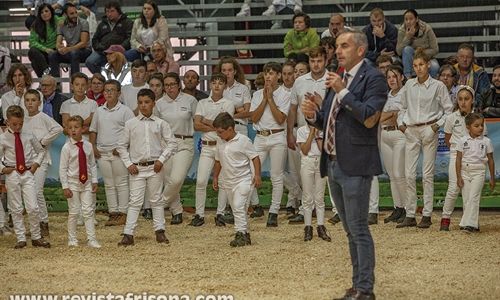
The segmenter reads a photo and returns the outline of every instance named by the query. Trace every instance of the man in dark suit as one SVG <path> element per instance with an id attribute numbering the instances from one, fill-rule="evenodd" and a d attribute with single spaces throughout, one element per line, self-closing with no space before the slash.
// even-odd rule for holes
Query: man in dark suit
<path id="1" fill-rule="evenodd" d="M 387 98 L 387 85 L 383 74 L 363 61 L 368 45 L 366 36 L 360 30 L 344 29 L 336 39 L 337 48 L 336 53 L 339 64 L 345 71 L 341 76 L 331 71 L 326 81 L 327 95 L 319 111 L 312 98 L 303 102 L 302 110 L 308 121 L 316 127 L 324 131 L 324 136 L 320 166 L 321 176 L 328 176 L 333 200 L 338 209 L 338 213 L 348 237 L 353 273 L 353 285 L 341 299 L 375 299 L 373 292 L 375 259 L 374 246 L 367 220 L 369 208 L 369 200 L 370 188 L 373 176 L 382 173 L 377 137 L 377 127 L 382 110 Z"/>
<path id="2" fill-rule="evenodd" d="M 66 101 L 68 98 L 57 91 L 56 81 L 54 77 L 47 75 L 42 77 L 40 82 L 41 92 L 43 95 L 43 112 L 51 117 L 58 123 L 62 126 L 62 117 L 60 114 L 60 109 L 62 102 Z"/>

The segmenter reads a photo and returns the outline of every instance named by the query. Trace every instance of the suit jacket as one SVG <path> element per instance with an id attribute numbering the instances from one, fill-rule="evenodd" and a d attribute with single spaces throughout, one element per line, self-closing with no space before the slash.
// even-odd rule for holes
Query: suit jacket
<path id="1" fill-rule="evenodd" d="M 52 107 L 53 119 L 62 126 L 62 117 L 60 114 L 60 108 L 63 102 L 67 100 L 69 98 L 62 94 L 61 94 L 57 91 L 55 91 L 55 95 L 52 101 L 51 100 Z"/>
<path id="2" fill-rule="evenodd" d="M 340 168 L 347 176 L 370 176 L 382 173 L 382 169 L 378 145 L 378 122 L 383 108 L 387 99 L 387 86 L 385 78 L 381 72 L 363 62 L 348 88 L 349 92 L 341 101 L 339 111 L 335 121 L 335 140 L 337 160 Z M 313 125 L 326 132 L 332 103 L 335 95 L 333 90 L 329 89 L 323 102 L 321 110 L 316 112 L 316 119 Z M 325 152 L 326 140 L 324 140 L 320 164 L 321 177 L 327 176 L 327 162 L 329 155 Z"/>

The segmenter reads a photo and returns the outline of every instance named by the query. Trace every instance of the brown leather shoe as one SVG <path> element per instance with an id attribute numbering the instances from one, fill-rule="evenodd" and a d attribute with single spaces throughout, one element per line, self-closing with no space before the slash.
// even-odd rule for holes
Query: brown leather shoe
<path id="1" fill-rule="evenodd" d="M 415 218 L 405 217 L 404 221 L 396 226 L 396 228 L 411 227 L 416 226 L 417 224 Z"/>
<path id="2" fill-rule="evenodd" d="M 49 227 L 48 223 L 40 222 L 40 233 L 43 238 L 50 237 L 49 228 Z"/>
<path id="3" fill-rule="evenodd" d="M 105 224 L 105 226 L 114 226 L 116 225 L 116 221 L 117 219 L 118 213 L 114 212 L 112 212 L 109 214 L 109 218 L 108 220 Z"/>
<path id="4" fill-rule="evenodd" d="M 429 217 L 423 216 L 420 222 L 417 226 L 419 228 L 428 228 L 432 225 L 431 218 L 432 217 Z"/>
<path id="5" fill-rule="evenodd" d="M 14 249 L 21 249 L 26 247 L 27 245 L 28 244 L 24 241 L 22 241 L 18 242 L 15 246 Z"/>
<path id="6" fill-rule="evenodd" d="M 304 241 L 308 241 L 312 240 L 313 235 L 313 231 L 312 226 L 305 226 L 304 231 Z"/>
<path id="7" fill-rule="evenodd" d="M 120 212 L 118 212 L 115 221 L 115 225 L 118 226 L 126 224 L 127 216 L 128 215 Z"/>
<path id="8" fill-rule="evenodd" d="M 129 246 L 134 245 L 134 240 L 133 235 L 123 234 L 122 233 L 123 237 L 122 239 L 118 244 L 118 246 L 122 246 L 126 247 Z"/>
<path id="9" fill-rule="evenodd" d="M 324 240 L 328 242 L 331 242 L 331 237 L 327 234 L 326 230 L 327 231 L 326 227 L 323 225 L 319 225 L 317 228 L 318 237 L 319 237 Z"/>
<path id="10" fill-rule="evenodd" d="M 45 241 L 43 238 L 41 238 L 37 240 L 32 240 L 32 246 L 36 247 L 40 247 L 49 248 L 51 247 L 50 243 Z"/>
<path id="11" fill-rule="evenodd" d="M 169 241 L 165 235 L 165 230 L 157 230 L 156 232 L 155 230 L 156 240 L 159 243 L 169 244 Z"/>

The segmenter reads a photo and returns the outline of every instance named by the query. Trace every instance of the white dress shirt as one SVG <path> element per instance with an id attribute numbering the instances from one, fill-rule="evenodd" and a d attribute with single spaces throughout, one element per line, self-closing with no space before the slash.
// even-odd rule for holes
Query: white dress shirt
<path id="1" fill-rule="evenodd" d="M 79 147 L 76 145 L 77 141 L 70 137 L 69 140 L 63 147 L 61 151 L 60 162 L 60 167 L 59 172 L 60 180 L 63 189 L 69 188 L 69 182 L 71 178 L 73 182 L 74 181 L 79 181 L 80 174 L 79 165 Z M 89 142 L 82 139 L 86 160 L 87 168 L 87 172 L 91 183 L 97 183 L 98 181 L 96 164 L 93 150 L 93 146 Z"/>
<path id="2" fill-rule="evenodd" d="M 90 132 L 94 132 L 97 133 L 97 148 L 99 152 L 110 152 L 117 148 L 117 144 L 125 126 L 126 121 L 136 117 L 130 108 L 118 102 L 114 108 L 110 109 L 107 107 L 107 103 L 100 107 L 98 107 L 92 119 L 90 127 Z"/>
<path id="3" fill-rule="evenodd" d="M 6 114 L 8 107 L 12 105 L 16 105 L 20 106 L 24 109 L 25 115 L 29 115 L 25 107 L 24 102 L 24 95 L 27 89 L 25 89 L 21 98 L 16 95 L 14 90 L 11 90 L 4 94 L 2 96 L 0 101 L 4 120 L 8 119 Z M 40 99 L 44 99 L 43 93 L 39 92 L 40 96 Z M 43 105 L 39 105 L 39 111 L 43 111 Z"/>
<path id="4" fill-rule="evenodd" d="M 21 141 L 23 145 L 23 149 L 25 158 L 25 163 L 27 167 L 36 162 L 40 166 L 44 159 L 45 155 L 45 151 L 39 142 L 31 131 L 27 130 L 22 130 L 20 134 Z M 13 132 L 8 128 L 7 128 L 4 133 L 0 135 L 0 172 L 6 167 L 16 167 L 15 137 Z"/>

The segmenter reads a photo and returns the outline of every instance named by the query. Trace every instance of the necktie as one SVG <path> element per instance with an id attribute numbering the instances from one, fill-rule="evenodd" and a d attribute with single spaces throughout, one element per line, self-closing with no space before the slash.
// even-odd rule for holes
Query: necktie
<path id="1" fill-rule="evenodd" d="M 76 143 L 79 149 L 78 155 L 79 167 L 79 179 L 82 184 L 85 184 L 88 178 L 87 173 L 87 169 L 86 158 L 85 153 L 83 149 L 83 141 L 82 143 L 81 141 Z"/>
<path id="2" fill-rule="evenodd" d="M 340 105 L 340 101 L 337 99 L 335 102 L 333 109 L 332 114 L 329 121 L 330 123 L 328 129 L 328 140 L 326 145 L 326 149 L 328 153 L 332 153 L 335 148 L 335 120 L 339 111 Z M 345 88 L 347 85 L 350 74 L 346 73 L 345 73 L 343 82 Z"/>
<path id="3" fill-rule="evenodd" d="M 23 145 L 20 137 L 20 133 L 18 132 L 14 132 L 15 140 L 15 144 L 16 164 L 16 170 L 21 174 L 23 174 L 26 170 L 25 158 L 24 153 Z"/>

